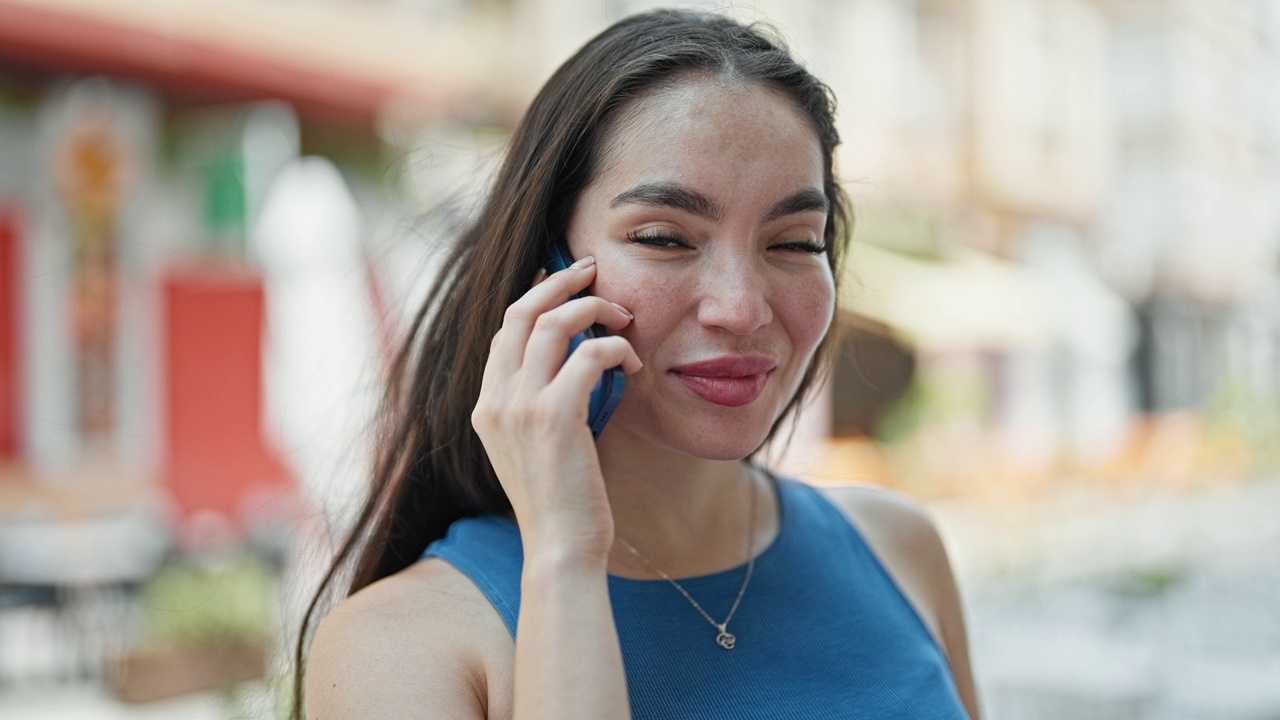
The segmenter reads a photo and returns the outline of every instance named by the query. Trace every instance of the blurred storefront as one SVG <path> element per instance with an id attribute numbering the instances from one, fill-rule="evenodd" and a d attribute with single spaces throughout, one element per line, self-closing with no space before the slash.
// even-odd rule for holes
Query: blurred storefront
<path id="1" fill-rule="evenodd" d="M 363 479 L 370 423 L 393 339 L 433 260 L 424 245 L 401 242 L 420 232 L 416 218 L 444 163 L 403 159 L 425 128 L 454 128 L 464 140 L 495 116 L 490 69 L 478 49 L 494 45 L 493 25 L 482 12 L 435 15 L 390 6 L 373 12 L 350 3 L 303 7 L 295 3 L 0 0 L 0 610 L 0 645 L 18 650 L 0 654 L 0 686 L 10 680 L 102 678 L 104 660 L 141 639 L 135 598 L 198 582 L 184 563 L 209 563 L 226 573 L 227 553 L 251 552 L 254 562 L 281 563 L 291 538 L 307 522 L 339 521 Z M 27 633 L 54 639 L 72 628 L 92 638 L 57 656 L 27 653 Z"/>

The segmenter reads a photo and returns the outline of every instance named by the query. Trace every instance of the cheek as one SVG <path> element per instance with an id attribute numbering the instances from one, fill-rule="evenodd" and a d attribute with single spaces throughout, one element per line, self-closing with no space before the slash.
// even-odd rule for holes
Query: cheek
<path id="1" fill-rule="evenodd" d="M 598 296 L 621 305 L 637 318 L 619 334 L 631 341 L 643 361 L 665 335 L 669 335 L 679 320 L 684 301 L 692 295 L 679 278 L 670 272 L 646 272 L 643 267 L 632 264 L 630 269 L 619 272 L 612 271 L 612 266 L 603 266 L 591 291 Z"/>
<path id="2" fill-rule="evenodd" d="M 824 335 L 833 319 L 835 295 L 833 286 L 829 281 L 792 286 L 782 293 L 780 306 L 785 309 L 784 323 L 795 343 L 807 353 L 814 348 Z"/>

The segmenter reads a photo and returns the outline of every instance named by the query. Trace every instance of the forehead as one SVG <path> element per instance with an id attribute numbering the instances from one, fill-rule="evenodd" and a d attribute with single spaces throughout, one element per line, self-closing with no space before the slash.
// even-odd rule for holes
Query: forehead
<path id="1" fill-rule="evenodd" d="M 625 106 L 607 129 L 601 146 L 600 165 L 593 183 L 613 190 L 637 181 L 674 180 L 707 190 L 735 195 L 746 185 L 772 185 L 790 192 L 807 187 L 823 187 L 823 157 L 817 134 L 805 113 L 780 90 L 755 82 L 706 76 L 694 76 L 643 94 Z"/>

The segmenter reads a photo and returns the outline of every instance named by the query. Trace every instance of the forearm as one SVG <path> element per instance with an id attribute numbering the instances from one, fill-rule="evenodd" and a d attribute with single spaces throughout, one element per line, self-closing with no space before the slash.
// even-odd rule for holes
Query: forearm
<path id="1" fill-rule="evenodd" d="M 525 558 L 516 649 L 514 720 L 625 719 L 631 717 L 620 648 L 610 602 L 605 568 L 576 560 Z"/>

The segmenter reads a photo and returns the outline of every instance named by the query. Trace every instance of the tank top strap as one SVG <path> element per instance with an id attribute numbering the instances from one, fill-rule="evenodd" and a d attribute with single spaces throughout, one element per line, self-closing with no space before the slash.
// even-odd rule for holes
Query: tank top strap
<path id="1" fill-rule="evenodd" d="M 420 558 L 437 557 L 446 561 L 472 580 L 499 613 L 511 634 L 515 636 L 520 603 L 520 589 L 523 561 L 523 550 L 518 527 L 507 518 L 497 515 L 482 515 L 459 519 L 451 524 L 445 537 L 430 544 Z"/>
<path id="2" fill-rule="evenodd" d="M 873 565 L 884 571 L 883 567 L 860 530 L 849 518 L 822 490 L 810 484 L 796 480 L 784 478 L 778 481 L 779 492 L 783 499 L 784 511 L 791 514 L 786 520 L 804 536 L 804 541 L 811 541 L 820 546 L 837 540 L 860 561 Z"/>
<path id="3" fill-rule="evenodd" d="M 782 511 L 784 524 L 791 524 L 805 529 L 805 533 L 828 538 L 834 535 L 848 535 L 852 529 L 855 533 L 848 538 L 860 541 L 861 537 L 851 525 L 844 513 L 840 510 L 817 488 L 805 482 L 785 477 L 775 477 Z"/>
<path id="4" fill-rule="evenodd" d="M 815 545 L 831 547 L 832 541 L 837 542 L 846 553 L 866 589 L 881 596 L 883 608 L 895 607 L 904 627 L 905 635 L 913 636 L 945 656 L 945 652 L 916 608 L 855 523 L 818 488 L 798 481 L 783 480 L 779 487 L 789 487 L 792 497 L 787 507 L 802 517 L 797 522 Z"/>

